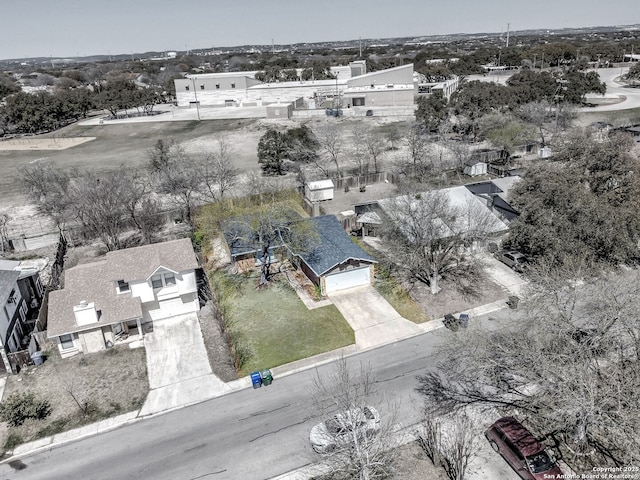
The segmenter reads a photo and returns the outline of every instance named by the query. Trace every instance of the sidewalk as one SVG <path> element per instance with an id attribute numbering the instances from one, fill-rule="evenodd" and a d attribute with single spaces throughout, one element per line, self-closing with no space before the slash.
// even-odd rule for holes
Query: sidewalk
<path id="1" fill-rule="evenodd" d="M 131 412 L 55 435 L 17 446 L 12 452 L 12 456 L 23 456 L 99 434 L 139 421 L 150 416 L 158 415 L 199 403 L 242 389 L 252 387 L 250 376 L 223 384 L 213 373 L 151 390 L 141 410 Z M 348 356 L 381 346 L 381 343 L 365 348 L 358 348 L 352 345 L 270 369 L 276 379 L 290 375 Z M 435 330 L 443 327 L 442 319 L 438 319 L 420 324 L 415 324 L 417 328 L 403 337 L 395 338 L 385 343 L 390 343 Z M 503 300 L 465 311 L 472 317 L 486 314 L 508 307 Z M 318 466 L 309 466 L 302 470 L 286 474 L 291 476 L 281 478 L 290 480 L 306 479 L 319 473 L 315 470 Z"/>

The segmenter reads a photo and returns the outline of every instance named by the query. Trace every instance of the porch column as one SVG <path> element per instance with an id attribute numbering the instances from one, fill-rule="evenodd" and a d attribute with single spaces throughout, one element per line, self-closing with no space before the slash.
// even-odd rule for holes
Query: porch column
<path id="1" fill-rule="evenodd" d="M 139 334 L 142 339 L 144 336 L 142 329 L 141 320 L 140 318 L 137 318 L 136 321 Z"/>

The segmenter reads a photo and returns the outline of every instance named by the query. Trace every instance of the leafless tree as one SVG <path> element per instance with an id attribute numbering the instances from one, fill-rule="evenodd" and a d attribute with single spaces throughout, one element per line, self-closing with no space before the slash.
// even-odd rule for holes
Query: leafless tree
<path id="1" fill-rule="evenodd" d="M 160 229 L 163 223 L 158 204 L 150 196 L 150 188 L 146 177 L 134 169 L 122 167 L 118 170 L 98 172 L 83 172 L 56 168 L 47 164 L 40 164 L 21 169 L 21 180 L 38 206 L 38 210 L 53 219 L 58 228 L 62 229 L 70 222 L 75 221 L 81 224 L 88 238 L 99 238 L 109 251 L 123 247 L 122 236 L 125 231 L 131 228 L 130 222 L 139 230 L 144 243 L 148 243 L 152 235 Z"/>
<path id="2" fill-rule="evenodd" d="M 4 252 L 10 249 L 7 227 L 11 219 L 9 215 L 4 213 L 0 215 L 0 252 Z"/>
<path id="3" fill-rule="evenodd" d="M 464 480 L 469 463 L 475 456 L 479 448 L 478 433 L 475 425 L 465 412 L 456 415 L 442 418 L 433 418 L 428 415 L 423 424 L 423 429 L 418 438 L 420 444 L 427 455 L 434 464 L 442 466 L 450 480 Z"/>
<path id="4" fill-rule="evenodd" d="M 149 169 L 152 174 L 158 193 L 169 195 L 172 200 L 183 209 L 188 226 L 193 227 L 192 213 L 198 197 L 203 188 L 203 179 L 197 166 L 197 162 L 185 152 L 181 146 L 172 142 L 167 143 L 159 140 L 154 149 L 149 152 Z"/>
<path id="5" fill-rule="evenodd" d="M 473 423 L 466 414 L 461 415 L 456 415 L 448 429 L 446 439 L 441 444 L 441 460 L 444 468 L 448 476 L 451 480 L 464 480 L 469 463 L 477 452 L 479 447 L 478 434 Z"/>
<path id="6" fill-rule="evenodd" d="M 355 161 L 358 168 L 358 174 L 363 175 L 367 174 L 369 169 L 369 157 L 366 144 L 364 140 L 367 134 L 367 129 L 361 124 L 357 124 L 352 125 L 351 132 L 352 135 L 350 152 L 351 156 Z"/>
<path id="7" fill-rule="evenodd" d="M 126 229 L 128 216 L 125 192 L 129 193 L 123 180 L 126 176 L 121 176 L 118 172 L 101 174 L 92 172 L 88 172 L 72 180 L 69 189 L 70 201 L 76 218 L 82 225 L 90 238 L 98 237 L 110 252 L 121 248 L 121 236 Z"/>
<path id="8" fill-rule="evenodd" d="M 385 151 L 385 143 L 381 136 L 370 127 L 366 131 L 362 138 L 366 151 L 373 162 L 375 173 L 379 172 L 379 162 Z"/>
<path id="9" fill-rule="evenodd" d="M 422 126 L 415 123 L 410 126 L 404 139 L 404 143 L 407 150 L 407 156 L 399 166 L 400 170 L 407 176 L 415 179 L 420 182 L 424 182 L 434 169 L 429 156 L 429 147 L 430 143 L 426 132 Z"/>
<path id="10" fill-rule="evenodd" d="M 298 215 L 283 202 L 279 203 L 271 202 L 267 200 L 252 207 L 251 211 L 237 215 L 227 222 L 225 226 L 226 234 L 231 243 L 238 241 L 245 245 L 250 245 L 256 249 L 261 272 L 260 285 L 264 285 L 271 280 L 272 275 L 271 266 L 275 257 L 279 255 L 282 260 L 289 259 L 291 255 L 307 253 L 317 246 L 319 238 L 314 226 L 311 222 L 300 220 Z"/>
<path id="11" fill-rule="evenodd" d="M 434 295 L 440 290 L 439 281 L 442 277 L 457 279 L 463 278 L 476 271 L 477 263 L 471 251 L 475 242 L 483 241 L 498 224 L 498 219 L 482 205 L 473 201 L 460 205 L 453 205 L 446 193 L 435 191 L 416 194 L 411 194 L 383 201 L 382 205 L 388 221 L 382 235 L 399 257 L 397 262 L 411 277 L 429 285 Z"/>
<path id="12" fill-rule="evenodd" d="M 78 170 L 58 168 L 48 163 L 37 163 L 33 165 L 28 165 L 19 169 L 19 180 L 32 201 L 37 205 L 38 211 L 52 219 L 58 229 L 62 230 L 70 217 L 70 201 L 68 193 L 69 186 L 72 178 L 78 176 Z"/>
<path id="13" fill-rule="evenodd" d="M 67 370 L 62 371 L 55 366 L 57 377 L 62 389 L 71 399 L 78 408 L 82 415 L 88 415 L 96 408 L 94 396 L 89 389 L 79 381 L 77 374 Z"/>
<path id="14" fill-rule="evenodd" d="M 539 101 L 533 102 L 521 106 L 517 111 L 518 118 L 532 125 L 537 129 L 540 141 L 542 146 L 545 146 L 547 142 L 547 134 L 553 131 L 553 118 L 552 105 L 546 100 Z"/>
<path id="15" fill-rule="evenodd" d="M 345 426 L 348 432 L 347 441 L 337 442 L 332 452 L 323 455 L 323 462 L 330 468 L 333 478 L 347 478 L 365 480 L 382 479 L 388 476 L 393 466 L 394 458 L 393 448 L 398 446 L 395 434 L 397 410 L 397 405 L 386 402 L 376 387 L 376 378 L 370 365 L 360 363 L 357 368 L 352 368 L 344 357 L 335 363 L 335 367 L 331 373 L 324 375 L 317 374 L 311 390 L 311 402 L 314 413 L 322 420 L 326 420 L 338 414 L 343 415 L 343 422 L 349 423 L 353 419 L 354 424 Z M 357 424 L 358 414 L 365 406 L 372 406 L 380 411 L 380 428 L 375 435 L 363 433 L 361 426 Z"/>
<path id="16" fill-rule="evenodd" d="M 340 130 L 336 124 L 331 123 L 319 128 L 314 132 L 318 141 L 321 151 L 335 166 L 337 174 L 340 178 L 342 175 L 340 164 L 340 156 L 342 155 L 344 148 L 344 142 Z"/>
<path id="17" fill-rule="evenodd" d="M 388 128 L 386 135 L 386 140 L 389 142 L 391 151 L 396 149 L 396 143 L 402 139 L 402 135 L 399 128 L 396 124 L 391 124 Z"/>
<path id="18" fill-rule="evenodd" d="M 239 171 L 233 164 L 233 151 L 227 140 L 222 138 L 218 139 L 214 151 L 206 153 L 200 160 L 199 165 L 204 185 L 204 193 L 207 198 L 213 201 L 224 198 L 224 194 L 238 183 Z"/>
<path id="19" fill-rule="evenodd" d="M 565 451 L 579 454 L 587 472 L 591 466 L 631 464 L 640 460 L 640 438 L 634 433 L 640 430 L 640 370 L 637 365 L 640 358 L 640 296 L 640 276 L 637 270 L 612 273 L 601 278 L 556 276 L 552 269 L 546 268 L 547 273 L 555 276 L 550 280 L 535 284 L 524 301 L 522 315 L 505 329 L 489 331 L 479 328 L 457 336 L 442 351 L 442 362 L 437 370 L 421 376 L 419 390 L 442 412 L 457 410 L 469 404 L 484 408 L 499 407 L 514 409 L 527 416 L 538 433 L 553 436 Z"/>

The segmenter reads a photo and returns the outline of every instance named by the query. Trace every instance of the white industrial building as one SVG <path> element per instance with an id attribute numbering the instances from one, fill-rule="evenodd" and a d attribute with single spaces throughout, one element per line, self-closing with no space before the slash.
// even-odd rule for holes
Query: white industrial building
<path id="1" fill-rule="evenodd" d="M 295 109 L 318 109 L 328 106 L 340 105 L 340 108 L 365 107 L 370 108 L 387 106 L 412 107 L 418 92 L 418 82 L 414 76 L 413 63 L 367 74 L 365 61 L 357 61 L 345 66 L 332 67 L 331 71 L 337 78 L 326 80 L 290 81 L 267 83 L 255 79 L 256 71 L 188 75 L 184 78 L 175 80 L 177 102 L 179 107 L 220 107 L 265 106 L 273 104 L 290 105 Z M 284 112 L 278 109 L 278 115 L 289 116 L 288 112 Z M 447 93 L 452 89 L 447 86 Z"/>

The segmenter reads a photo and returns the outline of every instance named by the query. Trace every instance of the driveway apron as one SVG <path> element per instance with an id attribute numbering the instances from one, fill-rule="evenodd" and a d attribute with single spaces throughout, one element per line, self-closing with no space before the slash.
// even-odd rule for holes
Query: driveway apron
<path id="1" fill-rule="evenodd" d="M 144 337 L 147 356 L 147 362 L 150 391 L 139 415 L 145 416 L 201 402 L 228 392 L 232 389 L 212 373 L 204 344 L 198 319 L 196 314 L 186 314 L 154 322 L 154 331 Z"/>
<path id="2" fill-rule="evenodd" d="M 198 320 L 196 314 L 187 314 L 160 320 L 154 321 L 153 332 L 144 337 L 147 354 L 148 373 L 150 388 L 153 389 L 208 374 L 212 372 L 205 348 Z"/>
<path id="3" fill-rule="evenodd" d="M 390 304 L 371 286 L 365 286 L 339 291 L 328 296 L 355 332 L 356 344 L 356 349 L 364 349 L 371 348 L 399 340 L 423 332 L 421 328 L 412 322 L 400 316 Z"/>

